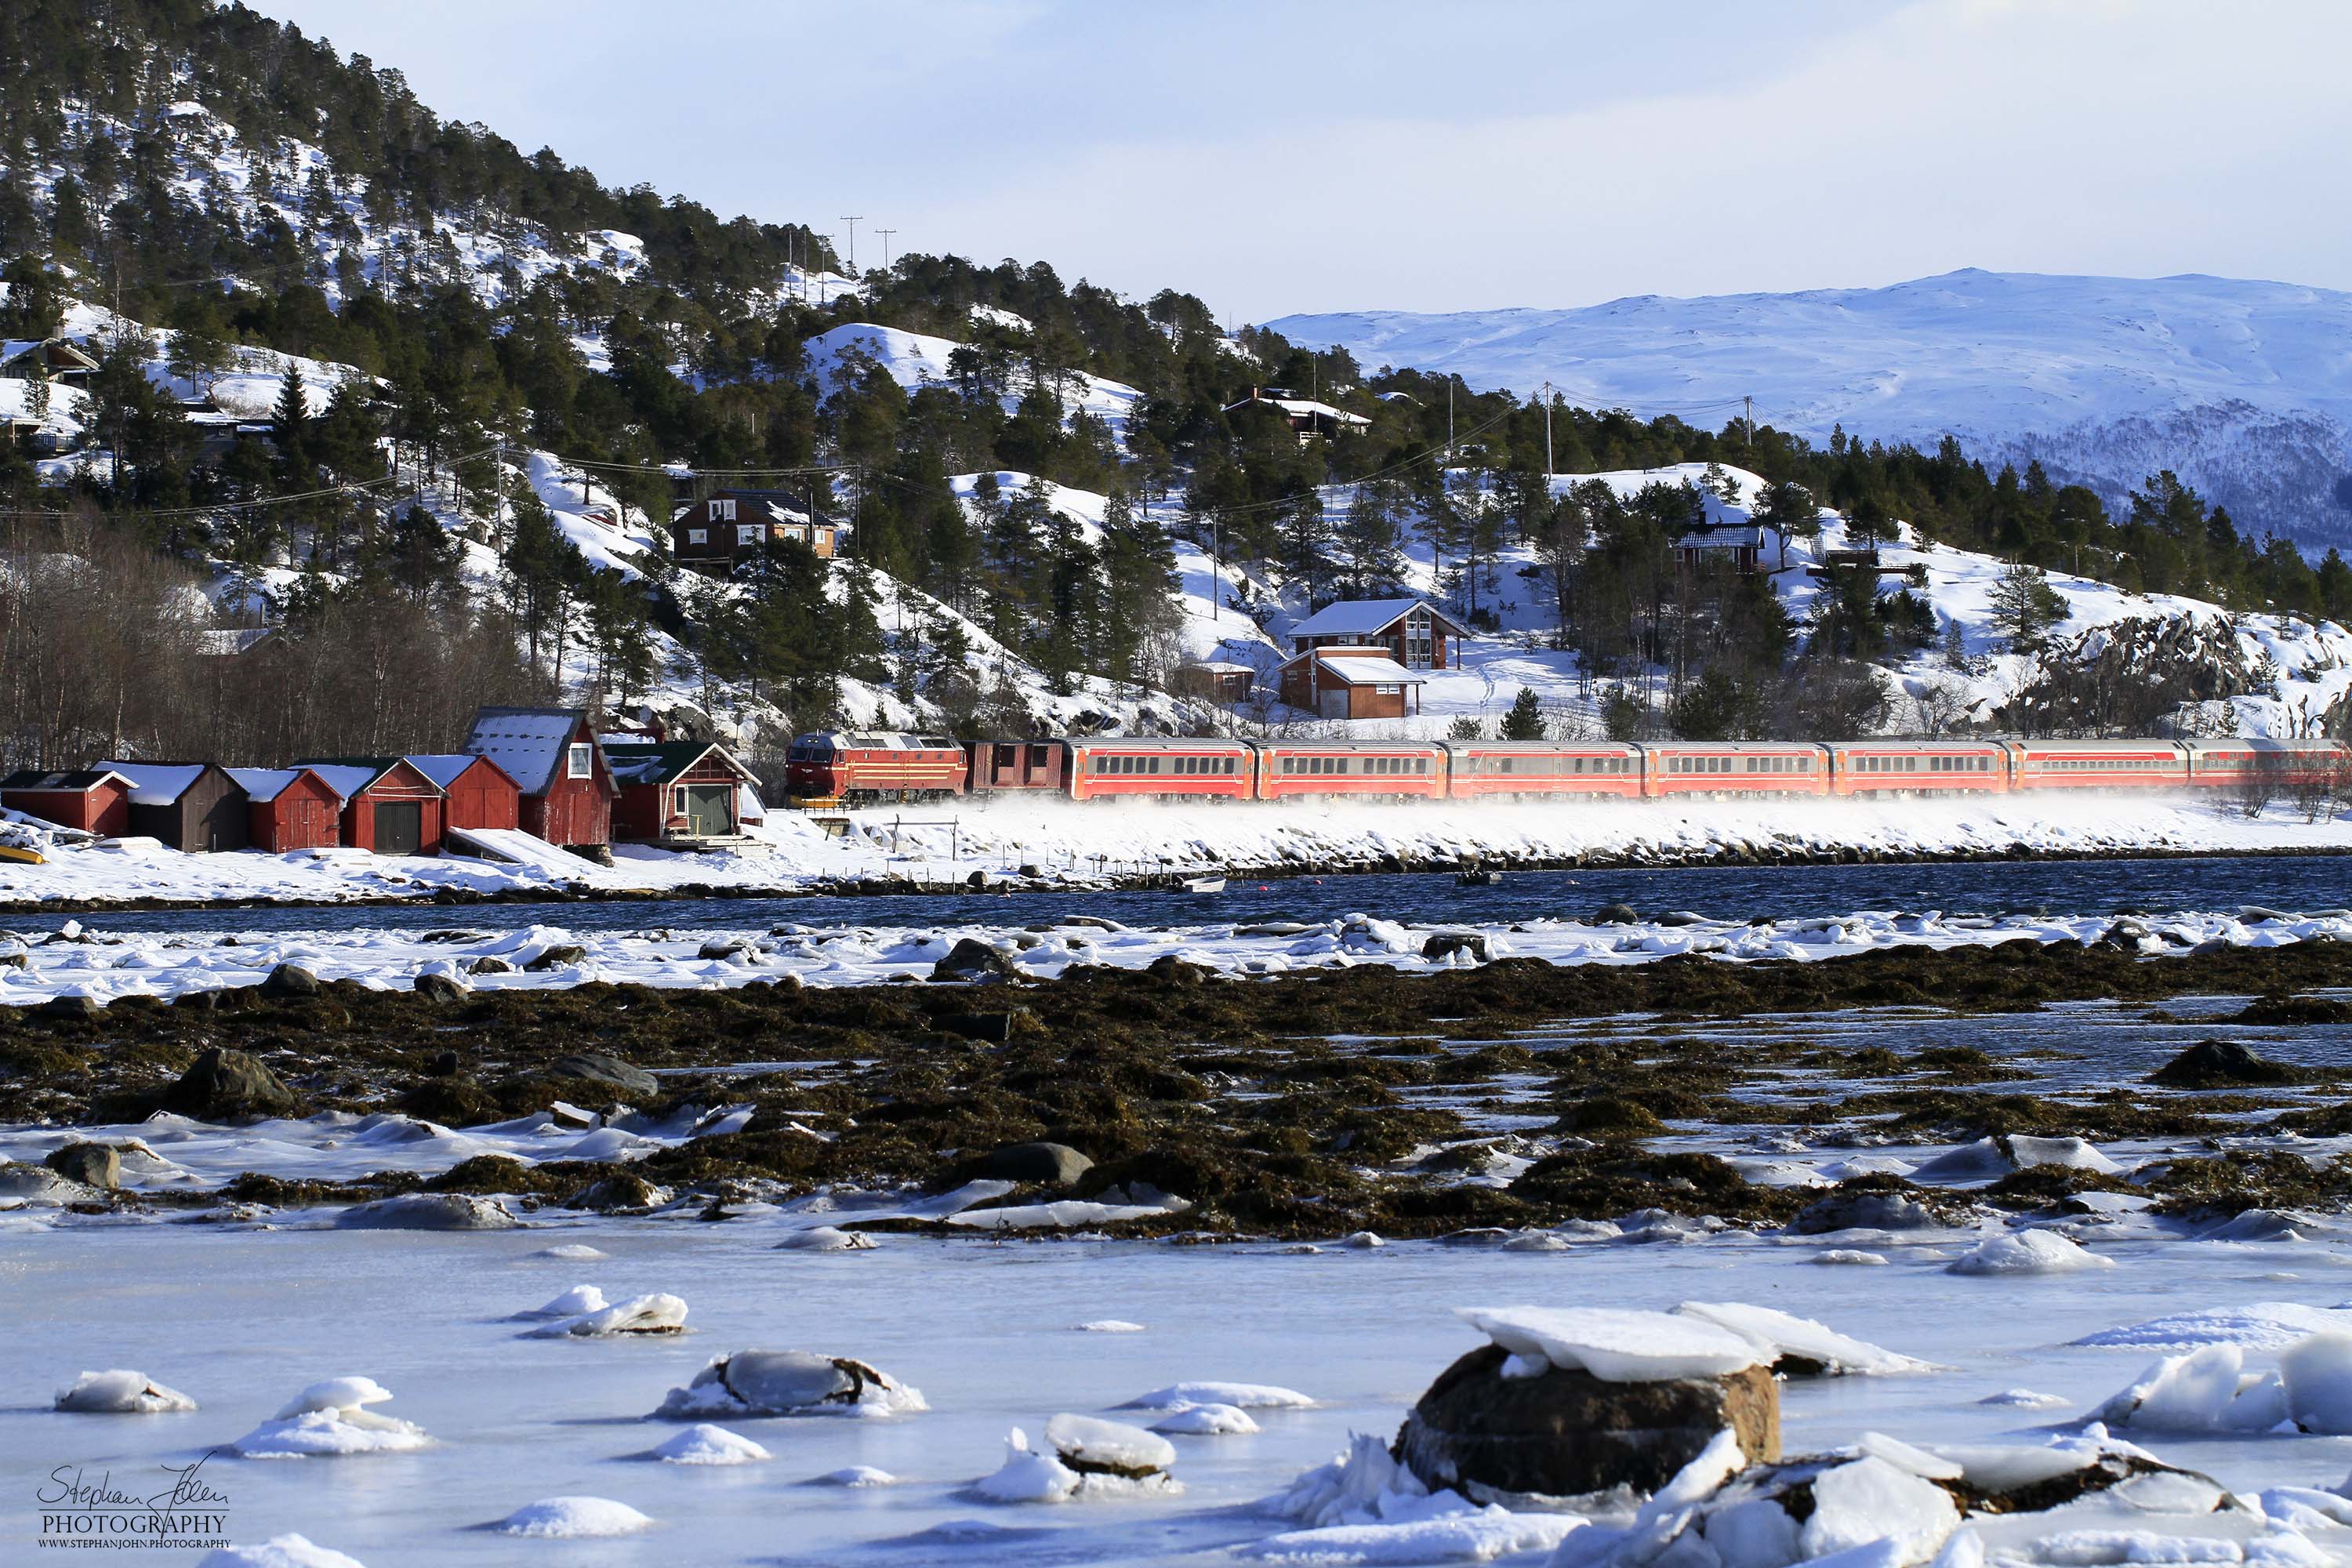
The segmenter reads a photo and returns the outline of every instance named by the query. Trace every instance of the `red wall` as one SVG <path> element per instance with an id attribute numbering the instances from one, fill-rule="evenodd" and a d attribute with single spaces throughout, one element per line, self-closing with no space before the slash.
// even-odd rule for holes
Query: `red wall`
<path id="1" fill-rule="evenodd" d="M 119 784 L 109 783 L 89 791 L 10 790 L 5 795 L 5 805 L 61 826 L 110 837 L 127 832 L 129 820 L 128 790 Z"/>
<path id="2" fill-rule="evenodd" d="M 517 828 L 520 824 L 520 801 L 519 786 L 493 763 L 485 760 L 471 764 L 450 784 L 444 807 L 444 820 L 449 827 L 492 829 Z"/>
<path id="3" fill-rule="evenodd" d="M 346 800 L 341 816 L 341 842 L 346 846 L 373 850 L 374 847 L 373 804 L 378 801 L 421 802 L 419 855 L 438 855 L 444 845 L 444 816 L 442 792 L 404 761 L 390 769 L 378 779 Z"/>
<path id="4" fill-rule="evenodd" d="M 600 745 L 592 748 L 592 776 L 586 779 L 569 779 L 561 760 L 546 794 L 521 798 L 520 826 L 551 843 L 562 846 L 610 844 L 612 837 L 612 783 Z M 593 743 L 594 737 L 584 721 L 575 727 L 569 743 Z"/>
<path id="5" fill-rule="evenodd" d="M 253 848 L 276 853 L 334 846 L 341 841 L 337 796 L 322 780 L 307 773 L 288 785 L 274 800 L 249 804 L 249 834 Z"/>

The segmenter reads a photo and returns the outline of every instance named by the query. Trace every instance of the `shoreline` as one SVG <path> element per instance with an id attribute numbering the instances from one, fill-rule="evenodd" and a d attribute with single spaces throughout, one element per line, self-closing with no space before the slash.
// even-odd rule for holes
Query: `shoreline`
<path id="1" fill-rule="evenodd" d="M 670 887 L 615 888 L 586 884 L 483 889 L 443 887 L 414 894 L 362 893 L 345 898 L 248 896 L 179 899 L 148 893 L 120 899 L 0 899 L 0 916 L 252 910 L 545 906 L 600 903 L 785 900 L 829 898 L 964 897 L 984 899 L 1019 893 L 1080 895 L 1109 891 L 1172 890 L 1182 876 L 1210 871 L 1262 881 L 1384 875 L 1452 875 L 1464 868 L 1465 859 L 1389 855 L 1364 861 L 1319 865 L 1198 863 L 1186 870 L 1087 879 L 1000 874 L 976 887 L 971 879 L 990 877 L 984 868 L 945 882 L 891 876 L 770 885 L 688 882 Z M 1601 852 L 1566 857 L 1480 856 L 1478 868 L 1506 873 L 1787 868 L 1864 865 L 2008 864 L 2100 861 L 2352 858 L 2352 847 L 2332 843 L 2307 846 L 2044 847 L 2021 840 L 2003 849 L 1972 847 L 1935 850 L 1853 846 L 1810 850 L 1717 845 L 1706 852 L 1635 854 Z"/>

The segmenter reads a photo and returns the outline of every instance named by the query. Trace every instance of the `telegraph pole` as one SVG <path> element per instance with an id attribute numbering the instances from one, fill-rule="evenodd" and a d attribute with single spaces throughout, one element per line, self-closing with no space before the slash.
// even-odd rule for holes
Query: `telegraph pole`
<path id="1" fill-rule="evenodd" d="M 1746 431 L 1746 449 L 1752 454 L 1754 427 L 1753 423 L 1753 395 L 1746 395 L 1743 400 Z"/>
<path id="2" fill-rule="evenodd" d="M 855 224 L 860 221 L 864 215 L 843 216 L 841 220 L 847 224 L 847 264 L 853 275 L 856 271 L 855 261 Z"/>
<path id="3" fill-rule="evenodd" d="M 1552 406 L 1556 397 L 1551 384 L 1548 380 L 1543 385 L 1547 458 L 1546 469 L 1549 491 L 1550 476 L 1554 473 L 1552 424 Z"/>
<path id="4" fill-rule="evenodd" d="M 877 233 L 881 237 L 884 247 L 884 269 L 887 274 L 890 268 L 890 254 L 889 240 L 898 231 L 894 228 L 877 228 Z"/>

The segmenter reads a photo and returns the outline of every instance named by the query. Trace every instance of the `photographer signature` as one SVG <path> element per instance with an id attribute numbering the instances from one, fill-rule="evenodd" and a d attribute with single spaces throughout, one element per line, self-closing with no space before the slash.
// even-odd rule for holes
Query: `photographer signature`
<path id="1" fill-rule="evenodd" d="M 161 1467 L 173 1480 L 166 1489 L 144 1498 L 113 1488 L 110 1471 L 103 1472 L 96 1483 L 86 1481 L 81 1468 L 61 1466 L 52 1471 L 47 1484 L 37 1491 L 37 1501 L 44 1506 L 63 1506 L 84 1510 L 121 1509 L 163 1512 L 227 1501 L 226 1494 L 215 1490 L 200 1475 L 203 1467 L 216 1450 L 210 1450 L 187 1465 Z"/>

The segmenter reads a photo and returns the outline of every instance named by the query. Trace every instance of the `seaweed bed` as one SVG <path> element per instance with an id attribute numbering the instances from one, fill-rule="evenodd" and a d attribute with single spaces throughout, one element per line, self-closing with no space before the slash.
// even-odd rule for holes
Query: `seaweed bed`
<path id="1" fill-rule="evenodd" d="M 2018 1135 L 2182 1140 L 2188 1147 L 2133 1174 L 2171 1213 L 2226 1215 L 2250 1206 L 2338 1205 L 2352 1193 L 2352 1160 L 2213 1145 L 2217 1135 L 2352 1132 L 2339 1079 L 2212 1050 L 2163 1077 L 2067 1096 L 2019 1089 L 2020 1063 L 1967 1048 L 1827 1050 L 1772 1016 L 1886 1007 L 1958 1014 L 2028 1013 L 2047 1003 L 2221 995 L 2263 998 L 2254 1017 L 2328 1016 L 2308 991 L 2352 985 L 2352 947 L 2322 942 L 2147 959 L 2105 946 L 2019 941 L 1989 947 L 1879 952 L 1820 962 L 1733 964 L 1700 958 L 1573 967 L 1515 959 L 1426 975 L 1374 965 L 1237 981 L 1164 958 L 1142 972 L 1086 967 L 1055 980 L 681 991 L 593 984 L 564 990 L 430 994 L 328 983 L 309 997 L 246 989 L 104 1008 L 0 1009 L 0 1121 L 59 1127 L 131 1122 L 161 1109 L 203 1116 L 390 1111 L 462 1127 L 570 1104 L 601 1111 L 625 1100 L 656 1121 L 689 1107 L 752 1106 L 741 1130 L 696 1138 L 627 1164 L 473 1159 L 434 1177 L 390 1172 L 351 1184 L 303 1183 L 257 1171 L 229 1184 L 229 1200 L 284 1205 L 352 1201 L 420 1188 L 626 1211 L 663 1187 L 723 1217 L 731 1201 L 793 1196 L 827 1184 L 942 1187 L 976 1174 L 992 1151 L 1039 1140 L 1073 1145 L 1096 1163 L 1066 1188 L 1020 1188 L 1005 1201 L 1150 1190 L 1192 1199 L 1192 1210 L 1128 1224 L 1122 1233 L 1325 1237 L 1361 1228 L 1400 1237 L 1614 1216 L 1648 1207 L 1750 1225 L 1784 1225 L 1825 1191 L 1756 1184 L 1717 1154 L 1674 1146 L 1696 1131 L 1799 1125 L 1827 1142 L 1863 1130 L 1909 1144 Z M 251 1053 L 274 1079 L 264 1099 L 238 1105 L 192 1103 L 182 1075 L 214 1048 Z M 2015 1173 L 1969 1200 L 2032 1211 L 2119 1178 L 2043 1166 Z M 560 1058 L 604 1054 L 662 1075 L 652 1098 L 555 1072 Z M 1843 1187 L 1948 1205 L 1953 1195 L 1874 1173 Z M 212 1205 L 214 1194 L 126 1194 L 113 1202 Z M 1753 1019 L 1738 1039 L 1676 1030 Z M 1508 1111 L 1524 1130 L 1496 1134 L 1480 1110 Z"/>

